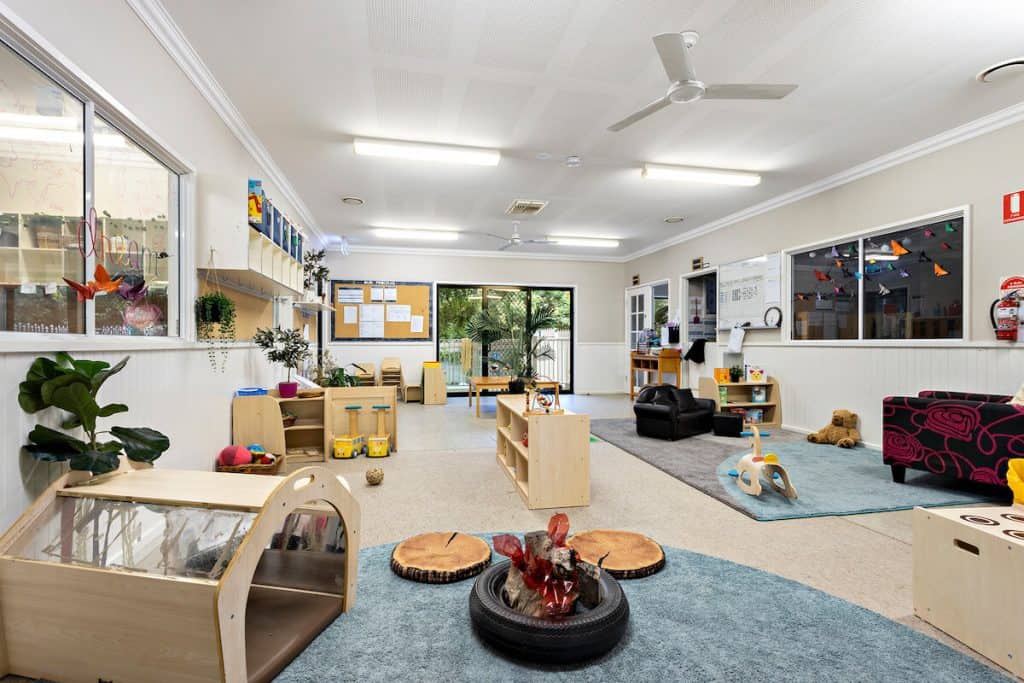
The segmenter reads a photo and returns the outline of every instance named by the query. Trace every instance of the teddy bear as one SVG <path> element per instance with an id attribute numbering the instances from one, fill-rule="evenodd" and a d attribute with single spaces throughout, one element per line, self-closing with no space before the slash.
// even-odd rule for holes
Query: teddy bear
<path id="1" fill-rule="evenodd" d="M 833 444 L 842 448 L 853 448 L 860 439 L 860 434 L 856 427 L 858 420 L 857 414 L 847 410 L 834 410 L 830 424 L 818 431 L 807 435 L 807 440 L 812 443 L 827 444 Z"/>

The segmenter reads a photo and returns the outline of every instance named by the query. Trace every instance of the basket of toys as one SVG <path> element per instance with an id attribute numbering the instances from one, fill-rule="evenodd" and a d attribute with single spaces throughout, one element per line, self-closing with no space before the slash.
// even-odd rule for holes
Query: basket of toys
<path id="1" fill-rule="evenodd" d="M 263 447 L 257 444 L 252 444 L 246 447 L 238 445 L 232 445 L 223 449 L 218 456 L 215 468 L 217 472 L 252 474 L 277 475 L 285 458 L 267 453 Z"/>

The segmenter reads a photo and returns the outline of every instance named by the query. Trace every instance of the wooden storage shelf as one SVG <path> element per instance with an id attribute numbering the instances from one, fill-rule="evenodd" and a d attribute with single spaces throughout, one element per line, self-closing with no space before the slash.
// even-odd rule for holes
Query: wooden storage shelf
<path id="1" fill-rule="evenodd" d="M 782 408 L 780 388 L 777 380 L 771 377 L 765 382 L 731 382 L 719 383 L 712 377 L 700 377 L 698 395 L 702 398 L 713 400 L 716 405 L 716 411 L 727 411 L 731 408 L 763 410 L 763 419 L 755 424 L 760 427 L 782 428 Z M 760 402 L 751 400 L 752 391 L 759 387 L 764 387 L 766 401 Z M 722 402 L 721 389 L 725 389 L 727 401 Z M 745 426 L 752 424 L 744 417 Z"/>
<path id="2" fill-rule="evenodd" d="M 575 414 L 568 411 L 560 415 L 539 415 L 523 416 L 519 411 L 524 408 L 524 398 L 520 396 L 497 396 L 497 447 L 496 458 L 503 471 L 509 476 L 529 509 L 584 506 L 590 503 L 589 465 L 590 453 L 589 432 L 589 416 Z M 528 438 L 528 445 L 522 445 L 524 431 Z"/>
<path id="3" fill-rule="evenodd" d="M 300 430 L 314 430 L 318 429 L 322 430 L 325 425 L 321 422 L 307 422 L 302 420 L 298 420 L 292 425 L 284 428 L 285 431 Z"/>

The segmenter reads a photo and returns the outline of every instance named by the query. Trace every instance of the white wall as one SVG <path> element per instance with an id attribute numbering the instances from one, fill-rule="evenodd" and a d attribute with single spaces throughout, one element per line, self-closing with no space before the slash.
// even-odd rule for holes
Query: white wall
<path id="1" fill-rule="evenodd" d="M 576 330 L 575 389 L 578 393 L 615 393 L 624 391 L 627 361 L 621 310 L 622 292 L 620 284 L 622 264 L 609 262 L 561 261 L 517 258 L 503 255 L 499 258 L 466 255 L 452 256 L 433 253 L 410 254 L 354 253 L 347 257 L 331 251 L 327 263 L 334 279 L 352 279 L 422 281 L 440 283 L 550 285 L 575 287 Z M 329 347 L 335 359 L 342 363 L 365 361 L 379 364 L 381 357 L 392 356 L 400 358 L 407 381 L 414 376 L 423 361 L 436 358 L 435 343 L 431 342 L 331 343 Z M 618 308 L 612 307 L 609 302 L 620 302 Z"/>
<path id="2" fill-rule="evenodd" d="M 248 239 L 244 222 L 247 178 L 262 176 L 259 167 L 125 2 L 71 3 L 55 0 L 5 0 L 9 8 L 129 111 L 160 140 L 192 166 L 196 174 L 195 208 L 198 232 L 185 247 L 195 251 L 197 264 L 206 265 L 208 253 L 206 235 L 235 234 L 242 240 Z M 60 469 L 56 466 L 39 466 L 19 451 L 36 419 L 23 413 L 16 402 L 17 388 L 34 356 L 67 346 L 76 356 L 115 361 L 127 353 L 133 355 L 126 370 L 103 387 L 102 399 L 127 403 L 131 410 L 112 423 L 156 428 L 170 436 L 171 448 L 159 461 L 161 467 L 211 469 L 215 454 L 230 438 L 230 400 L 237 387 L 272 383 L 277 378 L 258 352 L 249 346 L 232 351 L 226 374 L 212 374 L 204 347 L 156 340 L 152 350 L 140 350 L 138 341 L 122 343 L 131 350 L 112 348 L 122 342 L 108 338 L 91 343 L 92 349 L 79 350 L 81 340 L 32 338 L 26 352 L 29 337 L 9 334 L 0 339 L 0 384 L 8 388 L 0 405 L 0 528 L 5 528 Z M 269 196 L 280 196 L 272 184 L 267 186 Z"/>
<path id="3" fill-rule="evenodd" d="M 1002 195 L 1024 187 L 1024 167 L 1012 150 L 1024 150 L 1024 124 L 1015 124 L 945 149 L 626 263 L 622 285 L 627 286 L 630 275 L 638 273 L 643 282 L 670 277 L 673 306 L 678 306 L 681 274 L 689 272 L 691 260 L 702 256 L 716 265 L 865 230 L 967 204 L 972 214 L 969 341 L 938 346 L 795 345 L 782 344 L 779 331 L 753 331 L 747 334 L 745 360 L 765 367 L 782 385 L 784 423 L 800 429 L 817 429 L 826 423 L 833 408 L 849 408 L 860 414 L 865 441 L 881 442 L 880 401 L 886 395 L 913 393 L 923 389 L 969 390 L 1012 394 L 1024 379 L 1024 348 L 1009 349 L 994 342 L 988 319 L 989 303 L 996 297 L 998 277 L 1024 271 L 1024 231 L 1019 224 L 1003 225 L 1001 218 Z M 720 348 L 710 348 L 708 363 L 700 371 L 707 376 L 721 361 Z"/>

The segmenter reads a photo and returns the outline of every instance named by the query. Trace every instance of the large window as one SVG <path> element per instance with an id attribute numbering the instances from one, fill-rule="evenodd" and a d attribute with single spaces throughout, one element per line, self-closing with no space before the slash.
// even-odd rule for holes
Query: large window
<path id="1" fill-rule="evenodd" d="M 177 335 L 179 178 L 129 137 L 95 113 L 101 106 L 62 87 L 0 42 L 0 332 L 167 336 Z M 112 279 L 108 283 L 97 267 L 102 266 Z M 68 281 L 83 285 L 83 294 Z M 90 280 L 104 287 L 89 288 Z"/>
<path id="2" fill-rule="evenodd" d="M 792 338 L 799 340 L 930 340 L 963 338 L 964 265 L 965 226 L 963 212 L 956 213 L 791 254 Z"/>

